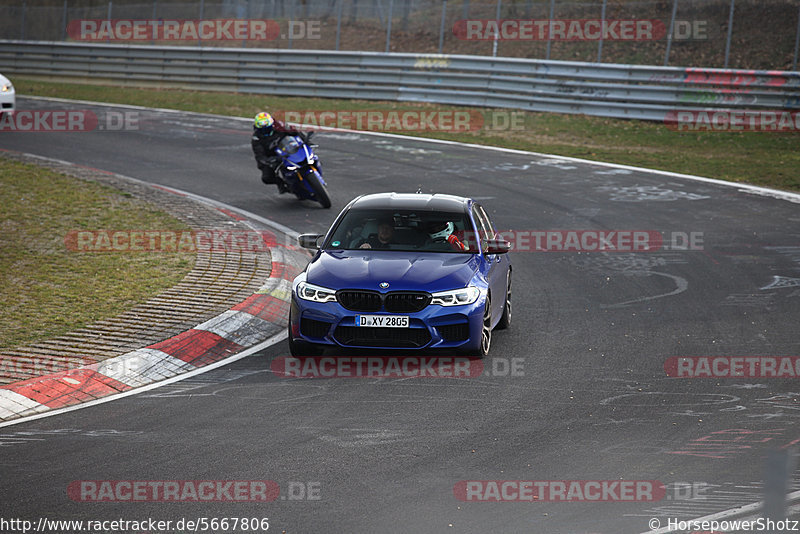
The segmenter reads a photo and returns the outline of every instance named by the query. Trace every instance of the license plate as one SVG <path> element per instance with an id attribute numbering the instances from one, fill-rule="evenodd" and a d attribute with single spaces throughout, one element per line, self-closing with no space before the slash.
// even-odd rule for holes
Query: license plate
<path id="1" fill-rule="evenodd" d="M 360 315 L 355 317 L 355 326 L 370 327 L 399 328 L 405 328 L 409 327 L 409 316 L 370 315 Z"/>

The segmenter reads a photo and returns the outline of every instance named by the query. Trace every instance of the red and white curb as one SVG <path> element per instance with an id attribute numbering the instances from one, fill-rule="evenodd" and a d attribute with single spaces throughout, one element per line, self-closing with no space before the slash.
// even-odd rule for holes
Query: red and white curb
<path id="1" fill-rule="evenodd" d="M 280 333 L 287 324 L 292 279 L 305 267 L 309 257 L 304 251 L 279 245 L 270 248 L 272 259 L 271 275 L 255 293 L 221 314 L 171 338 L 104 361 L 69 370 L 43 375 L 0 387 L 0 426 L 16 423 L 18 419 L 78 405 L 141 388 L 225 361 L 272 338 L 281 339 Z M 199 196 L 159 186 L 159 188 L 209 204 L 238 220 L 250 220 L 268 224 L 280 231 L 291 230 L 255 215 Z M 271 234 L 262 230 L 266 240 L 271 243 L 282 243 Z"/>

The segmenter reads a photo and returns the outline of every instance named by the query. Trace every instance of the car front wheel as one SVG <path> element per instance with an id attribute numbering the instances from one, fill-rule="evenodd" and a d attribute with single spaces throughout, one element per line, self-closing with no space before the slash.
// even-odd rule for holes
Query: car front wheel
<path id="1" fill-rule="evenodd" d="M 319 356 L 324 353 L 324 349 L 316 345 L 294 340 L 290 334 L 288 338 L 289 350 L 292 357 L 306 357 Z"/>
<path id="2" fill-rule="evenodd" d="M 324 353 L 324 349 L 319 346 L 295 340 L 292 335 L 292 312 L 290 309 L 290 314 L 288 328 L 288 342 L 290 354 L 294 357 L 309 356 L 319 356 Z"/>
<path id="3" fill-rule="evenodd" d="M 481 326 L 480 336 L 480 343 L 477 350 L 474 349 L 468 352 L 469 355 L 483 358 L 487 356 L 491 347 L 492 333 L 492 328 L 491 324 L 492 320 L 491 307 L 491 300 L 489 296 L 487 296 L 484 308 Z"/>
<path id="4" fill-rule="evenodd" d="M 508 328 L 511 324 L 512 320 L 512 312 L 511 289 L 511 271 L 508 272 L 507 287 L 507 291 L 502 315 L 497 324 L 497 329 L 504 329 Z"/>

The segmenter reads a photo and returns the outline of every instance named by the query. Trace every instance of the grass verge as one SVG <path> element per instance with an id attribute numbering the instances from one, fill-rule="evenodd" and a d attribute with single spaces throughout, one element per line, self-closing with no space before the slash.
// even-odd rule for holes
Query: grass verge
<path id="1" fill-rule="evenodd" d="M 458 133 L 411 131 L 398 133 L 541 152 L 692 174 L 736 182 L 742 182 L 800 192 L 800 133 L 710 132 L 675 132 L 660 123 L 545 113 L 518 112 L 519 128 L 491 128 L 493 117 L 501 117 L 510 110 L 479 110 L 484 116 L 484 127 L 476 132 Z M 56 83 L 16 77 L 14 82 L 20 95 L 33 95 L 129 104 L 235 116 L 253 116 L 260 110 L 281 111 L 440 111 L 475 110 L 471 108 L 441 105 L 310 98 L 295 98 L 211 92 Z"/>
<path id="2" fill-rule="evenodd" d="M 85 253 L 68 251 L 64 238 L 70 230 L 123 229 L 189 229 L 185 224 L 120 191 L 41 168 L 0 157 L 0 300 L 3 304 L 0 323 L 0 349 L 6 349 L 59 335 L 122 312 L 178 283 L 194 266 L 194 253 Z"/>

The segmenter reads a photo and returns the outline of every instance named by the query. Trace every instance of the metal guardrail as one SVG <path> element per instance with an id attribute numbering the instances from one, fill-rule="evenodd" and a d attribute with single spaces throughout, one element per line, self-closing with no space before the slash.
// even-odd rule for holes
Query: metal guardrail
<path id="1" fill-rule="evenodd" d="M 661 67 L 453 55 L 395 54 L 360 52 L 155 46 L 0 40 L 0 71 L 7 75 L 25 75 L 61 79 L 75 79 L 262 94 L 439 103 L 550 112 L 575 113 L 607 117 L 662 121 L 671 110 L 800 110 L 800 72 Z"/>

